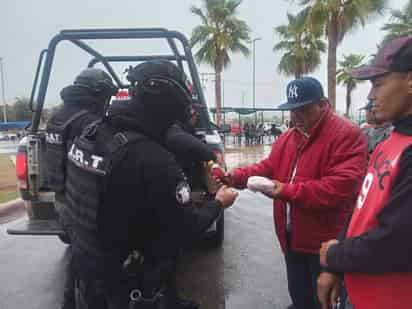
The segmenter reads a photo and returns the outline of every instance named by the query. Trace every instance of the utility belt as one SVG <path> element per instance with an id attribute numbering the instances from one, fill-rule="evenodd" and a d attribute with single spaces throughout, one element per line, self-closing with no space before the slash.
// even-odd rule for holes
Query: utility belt
<path id="1" fill-rule="evenodd" d="M 136 250 L 131 252 L 122 265 L 115 263 L 101 269 L 103 277 L 97 278 L 90 277 L 91 274 L 82 274 L 77 279 L 86 284 L 79 284 L 80 290 L 80 294 L 87 295 L 93 294 L 92 303 L 110 303 L 121 304 L 115 308 L 125 309 L 127 304 L 127 309 L 165 309 L 167 304 L 166 292 L 169 279 L 173 275 L 174 263 L 173 259 L 158 262 L 154 264 L 147 263 L 142 255 Z M 101 258 L 94 259 L 90 256 L 86 259 L 98 263 Z M 87 260 L 83 266 L 87 267 Z M 87 290 L 92 288 L 92 292 Z M 88 299 L 85 296 L 81 298 Z M 99 307 L 106 308 L 103 305 Z"/>
<path id="2" fill-rule="evenodd" d="M 147 298 L 143 296 L 142 292 L 138 289 L 131 290 L 130 297 L 129 305 L 128 309 L 165 309 L 168 307 L 167 306 L 164 294 L 160 291 L 156 292 L 151 298 Z"/>
<path id="3" fill-rule="evenodd" d="M 165 295 L 168 283 L 168 279 L 171 275 L 174 269 L 174 262 L 172 259 L 159 262 L 152 266 L 147 265 L 143 256 L 137 251 L 137 250 L 133 250 L 123 264 L 123 269 L 127 275 L 132 277 L 134 276 L 137 278 L 136 283 L 136 287 L 129 293 L 129 309 L 162 309 L 166 308 L 167 302 Z"/>

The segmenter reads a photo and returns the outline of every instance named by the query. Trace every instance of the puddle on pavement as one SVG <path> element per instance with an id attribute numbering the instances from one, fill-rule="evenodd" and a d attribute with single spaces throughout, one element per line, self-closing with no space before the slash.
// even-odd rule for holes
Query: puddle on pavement
<path id="1" fill-rule="evenodd" d="M 258 162 L 265 158 L 269 155 L 271 148 L 271 143 L 266 145 L 261 145 L 245 146 L 237 147 L 233 145 L 226 145 L 225 152 L 225 159 L 228 169 L 236 167 L 248 165 L 253 163 Z"/>

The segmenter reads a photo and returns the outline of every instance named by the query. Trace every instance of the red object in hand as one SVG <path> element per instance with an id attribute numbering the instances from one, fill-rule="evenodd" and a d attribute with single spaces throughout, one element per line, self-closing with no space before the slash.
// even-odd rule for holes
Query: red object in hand
<path id="1" fill-rule="evenodd" d="M 211 172 L 213 177 L 219 179 L 222 183 L 227 184 L 228 184 L 228 180 L 226 175 L 225 177 L 225 172 L 224 170 L 219 164 L 212 161 L 210 161 L 209 166 L 210 164 Z"/>
<path id="2" fill-rule="evenodd" d="M 218 165 L 220 164 L 214 163 L 212 166 L 212 174 L 213 176 L 218 178 L 222 180 L 223 180 L 224 176 L 225 178 L 225 173 L 223 169 Z"/>

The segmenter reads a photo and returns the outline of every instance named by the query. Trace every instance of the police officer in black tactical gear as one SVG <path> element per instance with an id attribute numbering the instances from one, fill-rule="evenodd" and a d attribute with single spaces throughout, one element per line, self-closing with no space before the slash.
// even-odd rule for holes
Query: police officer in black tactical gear
<path id="1" fill-rule="evenodd" d="M 197 208 L 191 205 L 191 191 L 185 175 L 171 153 L 164 147 L 165 134 L 169 127 L 177 121 L 187 122 L 190 112 L 191 98 L 185 83 L 185 74 L 174 64 L 164 61 L 150 61 L 139 65 L 129 71 L 128 77 L 130 84 L 131 102 L 122 102 L 111 107 L 105 120 L 101 123 L 88 126 L 72 146 L 68 155 L 66 196 L 70 210 L 74 216 L 73 259 L 78 279 L 76 305 L 80 308 L 165 308 L 169 309 L 198 308 L 197 304 L 179 299 L 174 288 L 168 288 L 174 279 L 175 259 L 180 249 L 198 238 L 220 214 L 222 210 L 233 203 L 237 195 L 233 190 L 223 187 L 218 191 L 214 199 Z"/>
<path id="2" fill-rule="evenodd" d="M 205 171 L 205 166 L 207 162 L 218 160 L 215 153 L 206 143 L 206 142 L 196 135 L 196 126 L 195 128 L 196 119 L 198 115 L 193 103 L 192 105 L 191 110 L 191 116 L 189 120 L 183 123 L 179 121 L 172 125 L 166 132 L 164 144 L 167 150 L 173 154 L 177 163 L 182 169 L 189 181 L 192 190 L 209 191 L 210 187 L 208 187 L 207 178 Z"/>
<path id="3" fill-rule="evenodd" d="M 47 122 L 46 137 L 47 151 L 46 149 L 48 185 L 50 189 L 56 193 L 56 200 L 60 201 L 65 196 L 61 194 L 65 191 L 65 173 L 66 157 L 69 147 L 73 141 L 74 137 L 79 136 L 85 126 L 94 121 L 103 117 L 110 98 L 117 93 L 117 88 L 113 83 L 111 77 L 105 72 L 99 69 L 90 68 L 81 72 L 76 78 L 73 84 L 64 88 L 61 92 L 61 97 L 63 101 L 63 107 Z"/>
<path id="4" fill-rule="evenodd" d="M 191 177 L 199 170 L 198 166 L 203 163 L 211 161 L 216 161 L 216 154 L 209 148 L 207 144 L 195 136 L 191 131 L 186 129 L 186 126 L 177 123 L 171 126 L 166 132 L 164 145 L 167 150 L 173 154 L 177 162 L 182 168 L 186 175 L 190 180 L 191 184 L 194 177 Z M 200 179 L 201 177 L 196 177 Z"/>
<path id="5" fill-rule="evenodd" d="M 63 101 L 63 107 L 47 122 L 46 139 L 47 150 L 46 148 L 48 185 L 50 189 L 55 192 L 55 202 L 61 223 L 67 234 L 65 241 L 69 241 L 71 231 L 72 219 L 70 214 L 67 210 L 64 193 L 65 189 L 66 165 L 67 153 L 75 137 L 79 136 L 85 126 L 94 121 L 103 117 L 108 103 L 112 95 L 116 94 L 117 88 L 113 83 L 111 77 L 105 72 L 99 69 L 90 68 L 81 72 L 75 79 L 74 84 L 64 88 L 61 92 L 61 97 Z M 75 308 L 74 299 L 74 279 L 70 267 L 70 260 L 67 271 L 62 308 L 67 309 Z"/>

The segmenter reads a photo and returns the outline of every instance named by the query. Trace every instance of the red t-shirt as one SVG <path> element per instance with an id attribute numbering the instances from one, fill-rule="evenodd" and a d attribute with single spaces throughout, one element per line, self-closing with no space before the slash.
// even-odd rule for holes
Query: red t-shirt
<path id="1" fill-rule="evenodd" d="M 392 188 L 399 170 L 399 160 L 405 148 L 412 143 L 412 136 L 408 136 L 393 132 L 387 140 L 378 146 L 371 156 L 368 171 L 363 183 L 351 220 L 346 237 L 355 237 L 367 232 L 377 226 L 377 216 L 380 211 L 385 205 L 390 196 Z M 349 296 L 356 308 L 363 309 L 402 309 L 412 307 L 412 273 L 400 273 L 369 274 L 363 273 L 345 273 L 345 281 Z"/>

